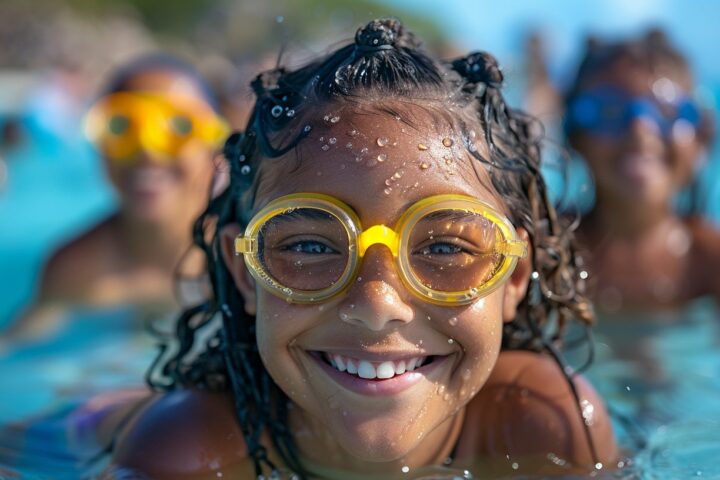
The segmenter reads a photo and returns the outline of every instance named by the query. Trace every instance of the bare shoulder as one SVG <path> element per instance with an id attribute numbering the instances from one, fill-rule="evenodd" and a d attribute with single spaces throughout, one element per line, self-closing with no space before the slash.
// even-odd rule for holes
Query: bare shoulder
<path id="1" fill-rule="evenodd" d="M 204 392 L 195 390 L 178 390 L 157 396 L 143 406 L 128 423 L 117 438 L 113 453 L 111 470 L 125 469 L 144 474 L 154 479 L 175 478 L 189 476 L 201 478 L 205 475 L 214 475 L 220 469 L 239 465 L 247 456 L 243 437 L 234 415 L 232 399 L 229 394 Z"/>
<path id="2" fill-rule="evenodd" d="M 110 268 L 114 243 L 112 232 L 112 218 L 105 221 L 67 243 L 52 255 L 45 266 L 40 287 L 39 301 L 45 303 L 81 300 L 86 293 L 88 288 L 99 277 L 97 276 Z"/>
<path id="3" fill-rule="evenodd" d="M 501 353 L 497 364 L 487 383 L 468 406 L 466 424 L 472 424 L 480 434 L 472 441 L 474 453 L 499 458 L 537 458 L 546 459 L 550 453 L 568 463 L 589 471 L 597 461 L 606 465 L 614 461 L 618 455 L 609 416 L 602 400 L 587 380 L 580 376 L 574 376 L 573 382 L 580 399 L 580 405 L 576 401 L 569 383 L 558 365 L 548 356 L 530 352 L 513 351 Z M 592 446 L 588 438 L 588 432 L 592 439 Z"/>

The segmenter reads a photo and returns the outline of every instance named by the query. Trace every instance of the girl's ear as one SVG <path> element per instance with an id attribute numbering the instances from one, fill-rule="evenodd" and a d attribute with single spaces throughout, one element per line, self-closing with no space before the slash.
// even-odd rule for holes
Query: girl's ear
<path id="1" fill-rule="evenodd" d="M 246 266 L 242 255 L 235 255 L 235 248 L 234 246 L 235 238 L 243 232 L 237 223 L 232 223 L 221 228 L 220 233 L 220 245 L 222 258 L 233 278 L 235 286 L 242 296 L 244 300 L 244 308 L 247 314 L 253 316 L 257 314 L 257 299 L 255 283 Z"/>
<path id="2" fill-rule="evenodd" d="M 503 322 L 509 322 L 515 319 L 517 311 L 517 307 L 524 298 L 527 292 L 529 280 L 532 269 L 532 259 L 531 257 L 532 251 L 530 247 L 528 232 L 522 228 L 517 228 L 518 237 L 528 243 L 528 256 L 519 260 L 513 273 L 507 282 L 505 288 L 505 293 L 503 301 Z"/>

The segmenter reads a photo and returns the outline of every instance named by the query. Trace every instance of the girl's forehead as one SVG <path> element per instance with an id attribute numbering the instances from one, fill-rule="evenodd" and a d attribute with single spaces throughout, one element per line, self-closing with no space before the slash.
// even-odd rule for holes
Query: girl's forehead
<path id="1" fill-rule="evenodd" d="M 484 164 L 470 155 L 469 148 L 476 148 L 480 153 L 485 150 L 480 140 L 480 131 L 474 135 L 459 131 L 442 119 L 433 122 L 432 116 L 421 112 L 411 112 L 415 118 L 403 117 L 402 113 L 373 112 L 329 107 L 309 123 L 312 127 L 309 135 L 300 142 L 294 150 L 280 158 L 261 161 L 254 212 L 279 196 L 301 192 L 322 193 L 334 196 L 353 207 L 364 223 L 390 223 L 398 218 L 407 206 L 427 196 L 451 193 L 468 195 L 483 200 L 504 211 L 504 202 L 493 188 Z"/>

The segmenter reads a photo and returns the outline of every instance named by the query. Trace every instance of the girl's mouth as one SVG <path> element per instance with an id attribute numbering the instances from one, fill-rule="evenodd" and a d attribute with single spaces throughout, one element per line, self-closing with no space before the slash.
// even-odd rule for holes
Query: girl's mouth
<path id="1" fill-rule="evenodd" d="M 309 351 L 310 356 L 314 358 L 328 374 L 332 378 L 343 386 L 357 393 L 368 395 L 390 395 L 395 394 L 417 383 L 438 366 L 442 364 L 450 355 L 407 356 L 390 360 L 376 361 L 361 359 L 339 354 L 320 351 Z"/>
<path id="2" fill-rule="evenodd" d="M 396 361 L 372 362 L 365 360 L 360 360 L 337 354 L 330 354 L 326 352 L 322 352 L 322 359 L 338 370 L 365 379 L 387 379 L 413 371 L 417 368 L 432 361 L 432 356 L 413 357 Z"/>

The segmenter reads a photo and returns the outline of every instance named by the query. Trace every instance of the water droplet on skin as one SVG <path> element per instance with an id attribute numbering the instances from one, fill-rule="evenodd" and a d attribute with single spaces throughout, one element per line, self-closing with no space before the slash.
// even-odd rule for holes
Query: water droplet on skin
<path id="1" fill-rule="evenodd" d="M 377 161 L 379 162 L 383 162 L 387 159 L 387 155 L 385 154 L 379 154 L 377 157 Z"/>
<path id="2" fill-rule="evenodd" d="M 420 164 L 420 169 L 422 170 L 426 170 L 431 167 L 430 166 L 428 163 L 424 162 Z"/>
<path id="3" fill-rule="evenodd" d="M 454 342 L 455 341 L 451 338 L 449 338 L 448 341 L 449 344 L 453 344 Z"/>
<path id="4" fill-rule="evenodd" d="M 245 166 L 241 167 L 241 171 L 240 169 L 241 174 L 246 175 L 250 173 L 251 169 L 248 165 L 243 165 Z"/>
<path id="5" fill-rule="evenodd" d="M 321 149 L 324 151 L 328 151 L 330 147 L 328 147 L 330 146 L 326 144 L 321 147 Z"/>
<path id="6" fill-rule="evenodd" d="M 449 393 L 445 393 L 442 398 L 446 401 L 450 400 L 450 395 Z"/>
<path id="7" fill-rule="evenodd" d="M 392 192 L 392 188 L 389 187 L 384 189 L 384 194 L 388 195 Z"/>
<path id="8" fill-rule="evenodd" d="M 330 122 L 334 124 L 338 122 L 340 119 L 340 117 L 338 116 L 334 116 L 330 118 Z"/>
<path id="9" fill-rule="evenodd" d="M 588 272 L 586 271 L 582 271 L 579 273 L 579 277 L 582 279 L 587 279 L 588 277 Z"/>
<path id="10" fill-rule="evenodd" d="M 423 339 L 419 340 L 418 345 L 422 345 L 423 344 L 423 340 L 421 340 Z"/>
<path id="11" fill-rule="evenodd" d="M 349 141 L 346 145 L 346 148 L 351 149 L 353 146 L 354 145 L 350 142 Z"/>
<path id="12" fill-rule="evenodd" d="M 281 106 L 277 105 L 276 105 L 272 107 L 271 111 L 271 115 L 276 118 L 280 117 L 281 116 L 283 112 L 283 108 Z"/>
<path id="13" fill-rule="evenodd" d="M 338 140 L 334 137 L 330 137 L 332 138 L 329 138 L 328 143 L 331 144 L 335 144 L 337 141 Z"/>
<path id="14" fill-rule="evenodd" d="M 417 146 L 420 151 L 424 151 L 428 150 L 428 149 L 427 145 L 421 143 Z"/>
<path id="15" fill-rule="evenodd" d="M 318 139 L 318 141 L 323 142 L 324 142 L 325 138 L 324 136 L 320 136 Z"/>
<path id="16" fill-rule="evenodd" d="M 451 326 L 456 326 L 458 322 L 458 321 L 457 317 L 451 317 L 448 321 Z"/>
<path id="17" fill-rule="evenodd" d="M 353 137 L 357 135 L 358 131 L 355 129 L 351 129 L 348 133 L 349 136 Z"/>
<path id="18" fill-rule="evenodd" d="M 517 470 L 519 468 L 519 464 L 517 462 L 513 462 L 511 465 L 511 466 L 513 470 Z"/>
<path id="19" fill-rule="evenodd" d="M 454 143 L 452 139 L 447 137 L 442 140 L 442 144 L 446 147 L 451 147 L 453 144 Z"/>
<path id="20" fill-rule="evenodd" d="M 411 469 L 407 466 L 403 466 L 401 469 L 402 472 L 404 473 L 408 473 L 410 470 Z M 374 41 L 377 42 L 377 39 Z"/>
<path id="21" fill-rule="evenodd" d="M 369 149 L 367 147 L 363 147 L 360 151 L 360 154 L 364 156 L 365 155 L 369 152 Z"/>
<path id="22" fill-rule="evenodd" d="M 453 163 L 453 159 L 450 157 L 444 157 L 445 162 L 447 165 L 451 165 Z"/>
<path id="23" fill-rule="evenodd" d="M 304 125 L 303 131 L 306 133 L 310 132 L 312 128 L 310 125 L 306 125 L 305 127 Z"/>
<path id="24" fill-rule="evenodd" d="M 403 173 L 401 172 L 395 172 L 392 177 L 392 179 L 397 180 L 401 178 Z"/>
<path id="25" fill-rule="evenodd" d="M 389 141 L 387 137 L 381 137 L 377 138 L 376 142 L 378 146 L 383 147 L 387 145 Z"/>
<path id="26" fill-rule="evenodd" d="M 326 122 L 330 121 L 330 115 L 325 115 L 323 118 Z"/>
<path id="27" fill-rule="evenodd" d="M 393 184 L 391 183 L 393 183 L 391 179 L 386 179 L 385 182 L 384 182 L 386 186 L 389 186 Z"/>
<path id="28" fill-rule="evenodd" d="M 286 113 L 287 117 L 293 117 L 295 114 L 295 110 L 293 109 L 289 109 Z"/>
<path id="29" fill-rule="evenodd" d="M 534 280 L 538 280 L 540 276 L 539 272 L 535 271 L 533 271 L 531 275 L 531 278 Z"/>

